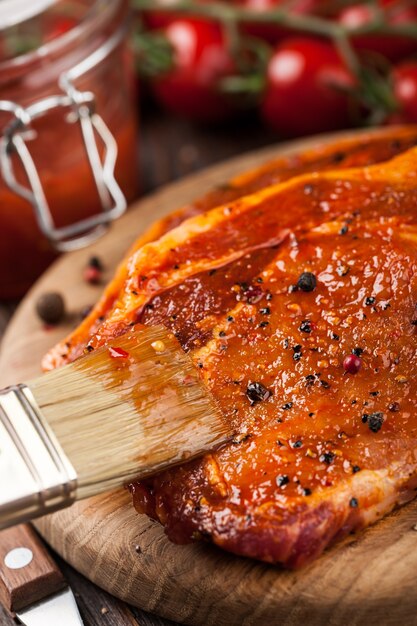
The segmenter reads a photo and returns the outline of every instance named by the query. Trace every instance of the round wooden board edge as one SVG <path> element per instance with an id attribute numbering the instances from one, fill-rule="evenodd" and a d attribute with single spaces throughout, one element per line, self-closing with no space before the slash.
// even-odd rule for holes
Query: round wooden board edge
<path id="1" fill-rule="evenodd" d="M 126 491 L 118 491 L 78 503 L 69 509 L 39 520 L 37 526 L 43 536 L 69 563 L 100 586 L 122 599 L 168 618 L 188 624 L 225 626 L 263 624 L 297 625 L 307 622 L 310 626 L 325 624 L 417 624 L 417 599 L 414 593 L 413 575 L 417 565 L 417 533 L 411 529 L 417 520 L 417 503 L 410 504 L 351 541 L 335 547 L 310 566 L 299 572 L 291 572 L 231 555 L 211 546 L 199 544 L 178 547 L 167 540 L 160 525 L 142 516 L 137 516 Z M 356 134 L 357 132 L 332 134 L 266 148 L 211 167 L 165 187 L 140 201 L 105 237 L 88 250 L 74 252 L 59 259 L 34 286 L 19 307 L 5 335 L 0 355 L 0 378 L 3 385 L 36 375 L 35 363 L 48 346 L 59 340 L 67 329 L 61 326 L 46 334 L 33 314 L 33 302 L 41 291 L 56 289 L 78 294 L 77 309 L 70 303 L 71 312 L 68 329 L 72 326 L 78 309 L 97 297 L 97 291 L 80 281 L 81 271 L 90 254 L 105 255 L 109 279 L 115 265 L 140 231 L 134 227 L 135 218 L 142 222 L 142 229 L 162 215 L 243 171 L 270 158 Z"/>

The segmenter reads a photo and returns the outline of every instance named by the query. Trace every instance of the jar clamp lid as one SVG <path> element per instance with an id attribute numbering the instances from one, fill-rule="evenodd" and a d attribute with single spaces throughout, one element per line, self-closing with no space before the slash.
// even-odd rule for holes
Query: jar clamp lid
<path id="1" fill-rule="evenodd" d="M 60 93 L 42 98 L 26 106 L 21 105 L 13 101 L 0 99 L 0 111 L 11 113 L 12 119 L 4 130 L 0 142 L 0 168 L 5 182 L 11 190 L 32 204 L 40 230 L 58 251 L 69 251 L 85 246 L 102 235 L 112 221 L 121 216 L 126 209 L 126 199 L 114 176 L 114 172 L 118 149 L 116 141 L 103 119 L 95 110 L 95 97 L 91 91 L 81 91 L 76 88 L 75 81 L 104 60 L 121 42 L 126 33 L 127 27 L 123 23 L 112 35 L 87 57 L 69 69 L 60 74 L 58 81 Z M 68 109 L 67 121 L 72 123 L 76 120 L 80 124 L 82 137 L 102 208 L 100 213 L 61 228 L 56 227 L 48 204 L 37 168 L 26 142 L 35 135 L 31 125 L 32 121 L 58 108 Z M 32 17 L 54 3 L 49 0 L 32 0 L 32 11 L 27 5 L 27 0 L 1 0 L 0 7 L 8 4 L 17 10 L 9 15 L 8 25 L 20 20 Z M 27 187 L 17 181 L 13 168 L 11 156 L 13 152 L 19 157 L 28 181 Z M 96 138 L 100 140 L 104 147 L 104 156 L 101 158 Z"/>

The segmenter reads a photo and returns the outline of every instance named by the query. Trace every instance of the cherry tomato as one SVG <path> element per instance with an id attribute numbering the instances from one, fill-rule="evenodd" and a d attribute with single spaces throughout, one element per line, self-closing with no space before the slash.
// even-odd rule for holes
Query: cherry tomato
<path id="1" fill-rule="evenodd" d="M 296 38 L 287 40 L 277 47 L 270 60 L 267 71 L 267 85 L 261 109 L 263 118 L 283 136 L 297 136 L 338 129 L 349 125 L 349 97 L 345 90 L 354 86 L 354 79 L 344 65 L 334 47 L 329 42 L 307 38 Z"/>
<path id="2" fill-rule="evenodd" d="M 417 123 L 417 61 L 409 61 L 401 64 L 396 67 L 392 73 L 392 78 L 394 94 L 399 106 L 399 112 L 394 119 L 413 123 Z"/>
<path id="3" fill-rule="evenodd" d="M 227 118 L 233 113 L 233 109 L 226 96 L 219 91 L 218 84 L 220 79 L 234 71 L 234 63 L 227 49 L 221 27 L 216 23 L 200 20 L 190 19 L 174 20 L 162 31 L 172 45 L 174 57 L 174 67 L 170 72 L 156 79 L 152 85 L 152 89 L 158 101 L 175 113 L 185 116 L 189 119 L 203 121 L 217 121 Z"/>
<path id="4" fill-rule="evenodd" d="M 147 30 L 159 30 L 167 27 L 169 24 L 178 19 L 182 19 L 181 14 L 177 14 L 169 12 L 153 11 L 147 11 L 149 10 L 141 12 L 141 16 L 144 24 Z"/>
<path id="5" fill-rule="evenodd" d="M 254 16 L 253 21 L 241 23 L 241 29 L 245 34 L 262 39 L 272 44 L 276 44 L 285 38 L 298 35 L 284 26 L 277 23 L 260 21 L 257 21 L 256 14 L 277 9 L 287 4 L 286 0 L 241 0 L 236 3 L 246 9 L 253 11 Z M 291 5 L 291 9 L 292 13 L 300 15 L 316 14 L 321 13 L 322 4 L 329 0 L 295 0 Z"/>
<path id="6" fill-rule="evenodd" d="M 241 28 L 242 32 L 248 35 L 262 39 L 270 43 L 275 44 L 288 36 L 288 29 L 279 24 L 270 22 L 268 23 L 256 20 L 256 14 L 279 8 L 283 4 L 283 0 L 242 0 L 236 3 L 244 8 L 253 11 L 254 17 L 253 22 L 246 22 L 242 23 Z M 297 7 L 295 9 L 298 13 Z M 308 2 L 311 0 L 305 0 Z"/>
<path id="7" fill-rule="evenodd" d="M 365 4 L 356 4 L 347 7 L 340 13 L 339 18 L 339 22 L 345 26 L 353 29 L 365 25 L 369 23 L 374 19 L 375 11 L 374 6 L 369 5 Z"/>
<path id="8" fill-rule="evenodd" d="M 368 34 L 368 35 L 353 37 L 352 42 L 355 48 L 359 50 L 366 50 L 376 52 L 389 60 L 394 61 L 403 59 L 417 50 L 417 40 L 409 37 L 393 35 Z M 384 10 L 388 21 L 391 25 L 400 24 L 415 23 L 417 20 L 417 6 L 408 6 L 401 0 L 379 0 L 379 9 Z M 338 21 L 345 26 L 352 29 L 363 26 L 372 22 L 375 16 L 375 8 L 369 4 L 355 4 L 346 8 L 339 14 Z"/>
<path id="9" fill-rule="evenodd" d="M 283 5 L 287 4 L 286 0 L 241 0 L 235 4 L 239 4 L 245 8 L 260 12 L 265 11 L 270 11 L 279 8 Z M 330 0 L 295 0 L 291 5 L 291 11 L 296 14 L 311 14 L 320 12 L 323 5 Z"/>

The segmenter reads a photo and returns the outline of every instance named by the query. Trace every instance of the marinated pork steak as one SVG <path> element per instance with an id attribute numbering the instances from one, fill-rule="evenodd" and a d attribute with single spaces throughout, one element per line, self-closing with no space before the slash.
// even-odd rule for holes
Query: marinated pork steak
<path id="1" fill-rule="evenodd" d="M 417 126 L 404 126 L 406 127 L 388 128 L 371 132 L 364 132 L 358 137 L 321 145 L 303 152 L 280 157 L 264 164 L 258 168 L 244 173 L 202 197 L 159 220 L 138 239 L 128 252 L 117 271 L 114 280 L 109 284 L 101 298 L 91 312 L 72 334 L 57 345 L 46 357 L 43 363 L 44 369 L 50 369 L 71 361 L 81 355 L 90 336 L 98 327 L 109 313 L 118 296 L 118 292 L 126 277 L 128 263 L 132 254 L 146 243 L 154 241 L 189 217 L 206 211 L 217 206 L 234 200 L 238 198 L 303 173 L 367 165 L 387 160 L 416 144 L 417 140 Z"/>
<path id="2" fill-rule="evenodd" d="M 162 237 L 137 249 L 126 264 L 125 278 L 104 321 L 89 338 L 90 350 L 137 324 L 165 323 L 191 354 L 197 368 L 237 434 L 223 449 L 131 487 L 136 507 L 161 521 L 172 541 L 185 542 L 202 537 L 238 554 L 296 567 L 310 561 L 338 538 L 371 522 L 413 496 L 417 481 L 417 415 L 415 411 L 417 295 L 416 260 L 417 224 L 417 148 L 376 166 L 301 175 L 190 218 Z"/>

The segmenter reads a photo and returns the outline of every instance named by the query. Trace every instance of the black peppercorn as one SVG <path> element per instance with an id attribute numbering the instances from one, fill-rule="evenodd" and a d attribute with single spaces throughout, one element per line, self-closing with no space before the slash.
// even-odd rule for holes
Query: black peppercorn
<path id="1" fill-rule="evenodd" d="M 276 478 L 276 483 L 278 487 L 281 487 L 288 484 L 290 481 L 289 477 L 286 475 L 278 475 Z"/>
<path id="2" fill-rule="evenodd" d="M 316 278 L 314 274 L 310 272 L 303 272 L 299 277 L 297 283 L 297 288 L 305 292 L 311 292 L 316 288 L 317 282 Z"/>
<path id="3" fill-rule="evenodd" d="M 371 431 L 375 433 L 379 431 L 382 426 L 384 420 L 383 417 L 383 413 L 381 412 L 377 412 L 370 414 L 367 419 L 368 425 Z"/>
<path id="4" fill-rule="evenodd" d="M 246 394 L 252 405 L 253 404 L 268 399 L 272 394 L 262 383 L 258 382 L 250 382 L 247 387 Z"/>
<path id="5" fill-rule="evenodd" d="M 91 256 L 88 262 L 88 266 L 93 267 L 99 270 L 99 271 L 103 271 L 104 268 L 101 259 L 97 256 Z"/>
<path id="6" fill-rule="evenodd" d="M 330 452 L 326 452 L 322 454 L 321 454 L 319 458 L 320 462 L 321 462 L 325 463 L 329 465 L 334 461 L 335 455 L 334 453 Z"/>
<path id="7" fill-rule="evenodd" d="M 357 498 L 354 498 L 354 497 L 350 499 L 349 506 L 353 508 L 357 508 L 359 503 L 358 502 Z"/>
<path id="8" fill-rule="evenodd" d="M 51 324 L 51 325 L 59 323 L 63 318 L 65 314 L 65 303 L 62 295 L 56 292 L 41 294 L 36 303 L 36 311 L 40 319 L 47 324 Z"/>
<path id="9" fill-rule="evenodd" d="M 373 433 L 377 433 L 380 429 L 382 425 L 384 422 L 384 414 L 382 413 L 371 413 L 371 414 L 368 418 L 368 425 L 370 429 L 371 429 Z"/>
<path id="10" fill-rule="evenodd" d="M 307 319 L 302 321 L 299 327 L 300 332 L 311 333 L 312 329 L 311 325 L 311 321 Z"/>

